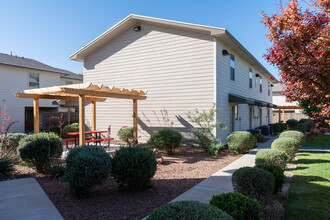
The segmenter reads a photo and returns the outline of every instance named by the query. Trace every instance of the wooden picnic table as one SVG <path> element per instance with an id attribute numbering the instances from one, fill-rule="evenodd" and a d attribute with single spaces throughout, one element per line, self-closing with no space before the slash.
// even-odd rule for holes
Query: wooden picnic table
<path id="1" fill-rule="evenodd" d="M 100 142 L 104 140 L 105 139 L 101 138 L 101 134 L 103 133 L 107 133 L 109 131 L 104 131 L 105 130 L 101 131 L 87 131 L 86 130 L 85 135 L 90 134 L 96 134 L 95 139 L 89 140 L 86 141 L 86 143 L 94 142 L 97 143 L 102 143 Z M 75 147 L 76 145 L 77 147 L 77 140 L 79 140 L 79 132 L 69 132 L 65 134 L 74 136 Z"/>

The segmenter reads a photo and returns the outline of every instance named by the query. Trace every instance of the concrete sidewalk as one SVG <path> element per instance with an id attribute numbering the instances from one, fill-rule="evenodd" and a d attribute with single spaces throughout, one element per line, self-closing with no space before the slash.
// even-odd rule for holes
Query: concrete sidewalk
<path id="1" fill-rule="evenodd" d="M 50 220 L 61 220 L 63 219 L 59 212 L 49 199 L 38 183 L 34 178 L 25 178 L 21 179 L 5 181 L 0 182 L 0 219 L 21 220 L 21 219 L 28 220 L 41 220 L 45 219 Z"/>
<path id="2" fill-rule="evenodd" d="M 272 141 L 278 137 L 270 137 L 270 140 L 262 144 L 258 143 L 256 148 L 251 151 L 219 171 L 214 174 L 179 196 L 170 202 L 185 200 L 192 200 L 199 201 L 205 203 L 209 203 L 213 195 L 217 195 L 221 193 L 233 192 L 232 181 L 231 182 L 232 175 L 236 170 L 242 167 L 249 166 L 255 166 L 255 156 L 257 152 L 261 149 L 265 149 L 270 148 Z"/>
<path id="3" fill-rule="evenodd" d="M 304 151 L 319 152 L 330 152 L 330 148 L 323 148 L 309 147 L 304 147 L 304 146 L 300 148 L 299 151 Z"/>

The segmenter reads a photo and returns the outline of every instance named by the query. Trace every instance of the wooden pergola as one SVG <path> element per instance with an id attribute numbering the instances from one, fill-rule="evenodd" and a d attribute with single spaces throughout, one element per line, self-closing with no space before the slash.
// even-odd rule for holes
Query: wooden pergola
<path id="1" fill-rule="evenodd" d="M 83 145 L 85 142 L 85 101 L 92 101 L 92 131 L 96 130 L 96 102 L 104 102 L 108 98 L 129 99 L 133 100 L 133 137 L 135 141 L 137 138 L 137 100 L 144 100 L 147 98 L 146 91 L 122 88 L 112 86 L 108 86 L 100 85 L 89 83 L 79 84 L 49 87 L 43 88 L 24 90 L 24 93 L 13 93 L 18 98 L 29 98 L 33 99 L 34 125 L 34 134 L 39 133 L 39 99 L 66 100 L 71 100 L 79 102 L 79 145 Z"/>
<path id="2" fill-rule="evenodd" d="M 304 109 L 300 106 L 276 106 L 278 107 L 274 107 L 274 109 L 278 109 L 279 111 L 279 122 L 281 122 L 281 111 L 282 111 L 282 115 L 283 119 L 282 121 L 284 121 L 284 113 L 285 109 L 293 109 L 291 110 L 300 109 Z"/>

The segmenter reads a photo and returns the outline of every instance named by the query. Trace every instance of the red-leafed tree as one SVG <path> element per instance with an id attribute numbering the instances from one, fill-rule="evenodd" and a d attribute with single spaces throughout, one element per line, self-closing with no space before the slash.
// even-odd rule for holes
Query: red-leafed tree
<path id="1" fill-rule="evenodd" d="M 314 0 L 310 2 L 310 9 L 304 10 L 298 6 L 298 0 L 290 0 L 285 7 L 280 7 L 280 13 L 267 16 L 264 12 L 262 22 L 270 32 L 267 35 L 268 39 L 273 43 L 272 47 L 268 49 L 264 56 L 268 62 L 279 68 L 281 81 L 284 85 L 285 94 L 288 101 L 297 101 L 301 100 L 309 103 L 310 107 L 317 107 L 322 111 L 315 113 L 315 122 L 329 122 L 330 116 L 330 26 L 329 18 L 330 8 L 330 0 Z"/>

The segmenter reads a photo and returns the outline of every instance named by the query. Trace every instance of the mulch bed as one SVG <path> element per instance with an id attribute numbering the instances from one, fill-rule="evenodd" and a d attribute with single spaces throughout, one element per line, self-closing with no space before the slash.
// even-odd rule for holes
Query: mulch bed
<path id="1" fill-rule="evenodd" d="M 70 194 L 67 184 L 60 181 L 49 176 L 38 174 L 32 169 L 24 166 L 15 166 L 16 170 L 14 178 L 18 178 L 31 176 L 35 177 L 47 195 L 62 215 L 64 219 L 140 219 L 148 215 L 155 209 L 161 205 L 169 202 L 175 198 L 214 173 L 232 162 L 243 155 L 236 155 L 233 151 L 227 150 L 223 150 L 219 152 L 219 158 L 210 157 L 200 149 L 187 147 L 182 147 L 177 150 L 175 154 L 169 156 L 162 152 L 164 160 L 163 164 L 158 166 L 156 174 L 153 179 L 154 186 L 150 189 L 146 189 L 142 191 L 119 191 L 117 183 L 110 177 L 103 185 L 95 186 L 92 191 L 92 197 L 85 199 L 77 199 Z"/>

